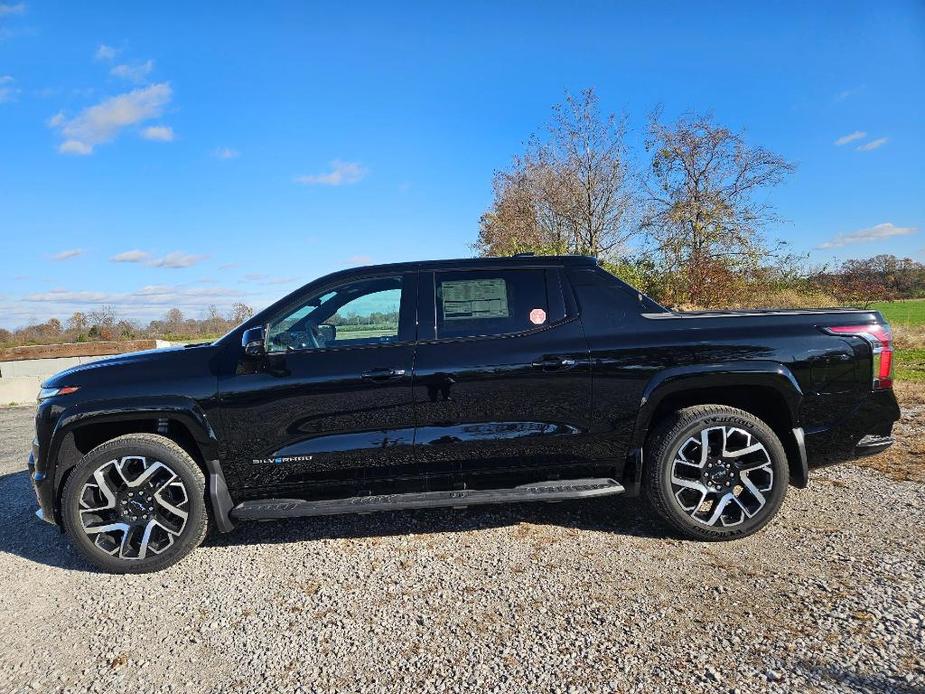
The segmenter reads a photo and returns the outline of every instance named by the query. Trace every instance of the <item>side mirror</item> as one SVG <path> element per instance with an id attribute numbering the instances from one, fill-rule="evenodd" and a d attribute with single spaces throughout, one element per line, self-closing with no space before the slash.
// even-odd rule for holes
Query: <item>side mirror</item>
<path id="1" fill-rule="evenodd" d="M 265 331 L 263 327 L 254 327 L 245 331 L 242 336 L 242 345 L 245 355 L 253 357 L 259 357 L 265 355 L 266 351 L 265 344 Z"/>

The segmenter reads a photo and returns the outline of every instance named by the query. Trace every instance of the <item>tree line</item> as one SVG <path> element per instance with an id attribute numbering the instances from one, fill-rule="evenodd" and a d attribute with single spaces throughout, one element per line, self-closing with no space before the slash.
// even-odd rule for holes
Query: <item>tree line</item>
<path id="1" fill-rule="evenodd" d="M 783 183 L 795 170 L 795 165 L 769 149 L 747 143 L 743 135 L 717 122 L 712 114 L 687 114 L 669 122 L 658 109 L 649 116 L 642 152 L 632 152 L 627 143 L 627 115 L 601 114 L 597 95 L 590 89 L 555 106 L 544 134 L 531 136 L 523 153 L 515 156 L 509 168 L 494 173 L 492 205 L 481 217 L 474 249 L 482 256 L 500 256 L 523 252 L 542 254 L 585 254 L 597 256 L 609 270 L 666 305 L 677 307 L 796 306 L 871 302 L 875 300 L 925 296 L 925 266 L 915 261 L 885 255 L 828 266 L 809 264 L 808 257 L 789 253 L 786 242 L 768 240 L 766 233 L 771 224 L 781 221 L 769 199 L 769 190 Z"/>
<path id="2" fill-rule="evenodd" d="M 151 321 L 146 325 L 124 318 L 119 318 L 114 307 L 107 305 L 88 312 L 75 311 L 63 324 L 58 318 L 52 318 L 42 323 L 28 325 L 12 331 L 0 328 L 0 346 L 110 340 L 147 339 L 161 339 L 175 341 L 188 341 L 209 339 L 220 336 L 253 315 L 253 309 L 245 303 L 235 303 L 229 312 L 223 315 L 215 305 L 207 307 L 200 318 L 187 317 L 179 308 L 170 308 L 161 319 Z"/>

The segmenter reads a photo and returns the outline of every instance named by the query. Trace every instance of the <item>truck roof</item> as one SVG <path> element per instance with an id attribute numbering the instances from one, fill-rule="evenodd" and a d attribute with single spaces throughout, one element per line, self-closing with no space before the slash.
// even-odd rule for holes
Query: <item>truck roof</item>
<path id="1" fill-rule="evenodd" d="M 401 271 L 416 269 L 432 269 L 436 268 L 445 269 L 488 267 L 504 266 L 508 267 L 520 265 L 529 266 L 547 266 L 556 265 L 579 266 L 596 266 L 598 261 L 595 257 L 582 255 L 544 255 L 518 254 L 513 256 L 491 257 L 480 257 L 416 261 L 353 267 L 339 272 L 378 270 Z"/>

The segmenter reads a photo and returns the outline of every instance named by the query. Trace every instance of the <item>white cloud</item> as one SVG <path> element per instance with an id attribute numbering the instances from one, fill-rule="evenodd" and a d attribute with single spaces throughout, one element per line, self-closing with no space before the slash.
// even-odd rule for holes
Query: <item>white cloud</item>
<path id="1" fill-rule="evenodd" d="M 120 50 L 105 44 L 100 44 L 97 49 L 94 55 L 95 60 L 100 61 L 109 62 L 115 59 Z"/>
<path id="2" fill-rule="evenodd" d="M 21 297 L 22 302 L 45 305 L 48 314 L 65 313 L 84 308 L 89 305 L 111 305 L 118 311 L 131 313 L 137 316 L 145 315 L 152 318 L 163 312 L 164 308 L 177 307 L 183 310 L 195 310 L 217 302 L 229 304 L 234 301 L 244 299 L 239 291 L 228 288 L 165 284 L 163 285 L 147 285 L 130 292 L 108 292 L 81 290 L 53 289 L 49 291 L 28 294 Z"/>
<path id="3" fill-rule="evenodd" d="M 6 24 L 5 19 L 10 16 L 23 14 L 26 10 L 26 3 L 11 4 L 7 3 L 0 3 L 0 43 L 22 32 L 9 28 Z"/>
<path id="4" fill-rule="evenodd" d="M 834 143 L 837 146 L 842 146 L 856 140 L 861 139 L 865 137 L 867 133 L 863 131 L 855 131 L 849 134 L 838 138 Z"/>
<path id="5" fill-rule="evenodd" d="M 224 160 L 236 158 L 240 156 L 240 152 L 234 149 L 227 147 L 219 147 L 212 151 L 212 155 L 216 158 Z"/>
<path id="6" fill-rule="evenodd" d="M 113 305 L 118 317 L 144 321 L 161 318 L 167 309 L 175 307 L 190 315 L 196 315 L 214 304 L 224 313 L 231 309 L 234 302 L 242 301 L 260 309 L 278 298 L 279 290 L 244 285 L 235 288 L 219 285 L 204 286 L 200 281 L 165 284 L 151 284 L 139 287 L 129 287 L 115 291 L 58 287 L 29 294 L 0 295 L 0 326 L 10 327 L 41 322 L 53 316 L 63 320 L 75 311 L 87 311 L 101 305 Z"/>
<path id="7" fill-rule="evenodd" d="M 348 265 L 371 265 L 373 261 L 372 257 L 368 255 L 353 255 L 347 259 Z"/>
<path id="8" fill-rule="evenodd" d="M 191 287 L 187 285 L 162 285 L 146 285 L 128 295 L 138 300 L 153 301 L 159 300 L 168 303 L 177 296 L 183 296 L 189 298 L 211 298 L 225 296 L 237 296 L 237 291 L 228 288 L 218 287 Z"/>
<path id="9" fill-rule="evenodd" d="M 206 255 L 197 255 L 174 251 L 160 258 L 155 257 L 147 252 L 135 249 L 121 253 L 111 257 L 109 261 L 121 263 L 142 263 L 151 267 L 168 268 L 174 269 L 191 267 L 206 259 Z"/>
<path id="10" fill-rule="evenodd" d="M 23 301 L 38 302 L 66 302 L 71 303 L 75 302 L 86 303 L 104 303 L 112 295 L 104 292 L 82 291 L 72 291 L 61 289 L 54 289 L 47 292 L 29 294 L 23 297 Z"/>
<path id="11" fill-rule="evenodd" d="M 308 185 L 322 185 L 337 186 L 357 183 L 367 175 L 368 170 L 358 163 L 334 160 L 330 162 L 331 171 L 326 173 L 300 176 L 294 180 L 298 183 Z"/>
<path id="12" fill-rule="evenodd" d="M 65 140 L 58 148 L 59 153 L 64 154 L 85 156 L 86 155 L 92 154 L 93 150 L 92 146 L 77 140 Z"/>
<path id="13" fill-rule="evenodd" d="M 0 17 L 10 15 L 23 14 L 27 8 L 25 3 L 8 4 L 0 3 Z"/>
<path id="14" fill-rule="evenodd" d="M 142 137 L 148 140 L 168 142 L 175 140 L 175 134 L 171 127 L 167 126 L 150 126 L 143 129 L 141 133 Z"/>
<path id="15" fill-rule="evenodd" d="M 170 102 L 172 91 L 169 83 L 160 83 L 105 99 L 100 103 L 85 109 L 70 120 L 62 114 L 55 115 L 49 122 L 50 126 L 59 130 L 65 141 L 59 148 L 59 152 L 67 154 L 91 154 L 95 146 L 112 141 L 125 127 L 158 117 L 162 114 L 164 107 Z"/>
<path id="16" fill-rule="evenodd" d="M 888 138 L 882 137 L 871 141 L 857 147 L 856 149 L 859 151 L 870 151 L 875 150 L 888 142 Z"/>
<path id="17" fill-rule="evenodd" d="M 14 86 L 15 79 L 9 75 L 0 75 L 0 103 L 3 103 L 15 101 L 21 91 L 20 89 Z"/>
<path id="18" fill-rule="evenodd" d="M 840 248 L 852 244 L 879 241 L 898 236 L 911 235 L 919 230 L 914 227 L 898 227 L 891 223 L 887 222 L 845 234 L 839 234 L 832 239 L 817 246 L 817 249 L 827 249 Z"/>
<path id="19" fill-rule="evenodd" d="M 154 67 L 154 61 L 150 59 L 143 63 L 129 64 L 120 64 L 113 67 L 110 71 L 110 75 L 136 83 L 141 83 L 145 82 L 148 76 L 152 71 Z"/>
<path id="20" fill-rule="evenodd" d="M 196 255 L 177 252 L 172 252 L 161 258 L 150 260 L 147 264 L 153 267 L 174 268 L 186 268 L 191 267 L 206 259 L 206 255 Z"/>
<path id="21" fill-rule="evenodd" d="M 242 282 L 251 282 L 263 285 L 278 285 L 289 284 L 297 281 L 299 279 L 294 276 L 275 276 L 262 273 L 248 273 L 243 276 Z"/>
<path id="22" fill-rule="evenodd" d="M 61 261 L 70 259 L 79 256 L 83 253 L 83 250 L 78 248 L 79 249 L 70 249 L 61 251 L 53 255 L 52 259 L 56 261 Z"/>
<path id="23" fill-rule="evenodd" d="M 116 255 L 110 258 L 110 262 L 131 263 L 144 262 L 150 258 L 150 254 L 140 250 L 130 250 Z"/>

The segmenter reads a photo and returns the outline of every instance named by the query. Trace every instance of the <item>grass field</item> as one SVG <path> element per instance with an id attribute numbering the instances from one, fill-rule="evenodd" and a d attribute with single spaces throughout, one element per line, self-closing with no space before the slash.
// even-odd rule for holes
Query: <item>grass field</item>
<path id="1" fill-rule="evenodd" d="M 925 348 L 900 348 L 896 350 L 894 371 L 896 379 L 900 381 L 908 381 L 925 382 Z"/>
<path id="2" fill-rule="evenodd" d="M 871 305 L 872 309 L 879 310 L 891 324 L 921 325 L 925 325 L 925 299 L 915 299 L 911 300 L 888 302 L 878 302 Z"/>

